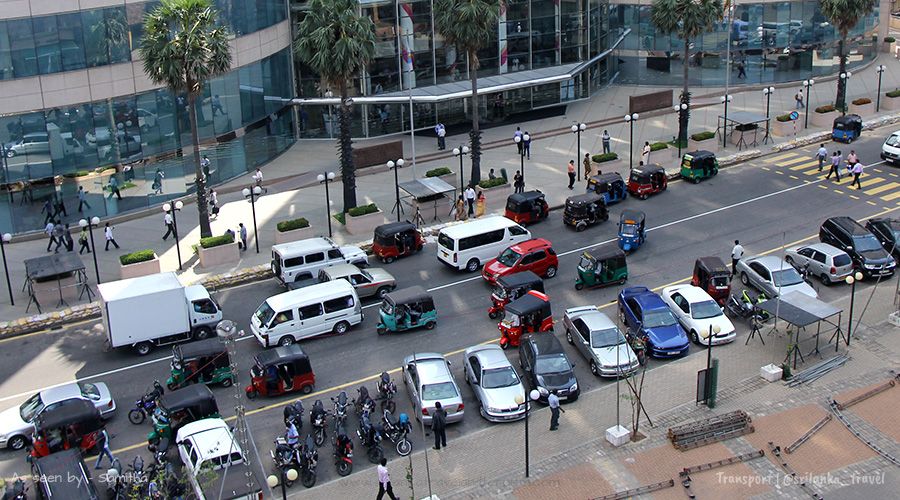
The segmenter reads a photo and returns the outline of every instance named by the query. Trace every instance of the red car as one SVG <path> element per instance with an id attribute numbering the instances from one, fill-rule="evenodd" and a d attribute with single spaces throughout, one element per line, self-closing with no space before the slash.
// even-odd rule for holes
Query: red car
<path id="1" fill-rule="evenodd" d="M 493 285 L 500 276 L 508 275 L 526 271 L 531 271 L 539 276 L 550 279 L 556 275 L 558 267 L 558 258 L 549 241 L 542 238 L 535 238 L 511 246 L 504 250 L 498 257 L 487 262 L 484 266 L 482 276 L 487 282 Z"/>

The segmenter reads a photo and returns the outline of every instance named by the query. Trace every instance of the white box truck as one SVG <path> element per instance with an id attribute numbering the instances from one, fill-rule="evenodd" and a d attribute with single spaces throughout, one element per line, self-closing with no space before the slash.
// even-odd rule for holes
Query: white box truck
<path id="1" fill-rule="evenodd" d="M 110 348 L 132 346 L 140 356 L 148 354 L 153 347 L 195 339 L 200 340 L 214 335 L 215 326 L 222 318 L 221 308 L 211 297 L 206 289 L 201 285 L 184 286 L 174 273 L 161 273 L 151 275 L 105 283 L 98 285 L 103 323 L 107 333 L 107 341 Z"/>

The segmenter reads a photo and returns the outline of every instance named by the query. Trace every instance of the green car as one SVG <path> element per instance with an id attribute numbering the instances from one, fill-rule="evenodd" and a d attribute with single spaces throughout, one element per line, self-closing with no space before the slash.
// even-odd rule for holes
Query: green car
<path id="1" fill-rule="evenodd" d="M 600 249 L 595 256 L 587 252 L 583 253 L 577 269 L 577 276 L 575 282 L 575 290 L 581 290 L 586 287 L 591 288 L 604 286 L 612 284 L 623 284 L 627 281 L 628 273 L 626 259 L 624 252 L 620 248 L 608 246 Z"/>
<path id="2" fill-rule="evenodd" d="M 216 418 L 220 416 L 215 398 L 208 386 L 201 384 L 193 384 L 181 389 L 174 390 L 161 396 L 152 417 L 153 423 L 153 431 L 149 433 L 147 437 L 149 446 L 152 451 L 164 439 L 171 441 L 181 427 L 189 423 L 206 418 Z"/>
<path id="3" fill-rule="evenodd" d="M 703 150 L 699 150 L 684 154 L 682 161 L 680 173 L 681 178 L 694 183 L 698 183 L 702 180 L 717 175 L 719 167 L 717 160 L 714 153 Z"/>
<path id="4" fill-rule="evenodd" d="M 379 311 L 380 321 L 377 326 L 377 332 L 381 335 L 389 331 L 393 332 L 404 331 L 421 327 L 431 330 L 436 326 L 437 315 L 432 296 L 420 286 L 416 286 L 387 293 L 384 297 Z"/>
<path id="5" fill-rule="evenodd" d="M 226 347 L 219 338 L 210 338 L 203 340 L 173 346 L 173 357 L 171 363 L 171 374 L 167 381 L 167 386 L 170 391 L 195 383 L 212 384 L 220 384 L 225 387 L 229 387 L 234 383 L 235 377 L 232 371 L 229 357 Z"/>

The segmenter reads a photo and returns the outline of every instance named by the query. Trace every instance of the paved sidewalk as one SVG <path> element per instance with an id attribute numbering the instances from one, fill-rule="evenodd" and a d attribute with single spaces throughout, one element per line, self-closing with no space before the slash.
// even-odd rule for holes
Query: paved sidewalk
<path id="1" fill-rule="evenodd" d="M 336 143 L 331 140 L 303 140 L 264 167 L 268 191 L 256 204 L 260 254 L 256 254 L 250 202 L 243 199 L 240 189 L 252 182 L 247 175 L 218 187 L 221 212 L 212 222 L 213 234 L 223 234 L 228 228 L 237 231 L 239 222 L 247 226 L 250 237 L 250 250 L 243 252 L 238 263 L 205 269 L 200 268 L 191 247 L 199 241 L 196 206 L 189 197 L 178 217 L 180 247 L 184 270 L 179 273 L 185 282 L 193 282 L 209 275 L 229 272 L 269 262 L 269 247 L 274 243 L 275 225 L 278 221 L 302 216 L 307 218 L 318 234 L 328 234 L 324 190 L 314 177 L 325 170 L 337 171 Z M 613 137 L 612 148 L 623 159 L 601 165 L 603 171 L 628 172 L 628 129 L 621 117 L 626 114 L 629 95 L 648 93 L 655 88 L 613 85 L 590 100 L 569 105 L 566 114 L 519 124 L 534 136 L 531 159 L 524 161 L 528 188 L 538 188 L 545 192 L 552 204 L 561 204 L 572 192 L 567 189 L 566 162 L 587 152 L 595 154 L 602 150 L 600 135 L 606 128 Z M 114 224 L 116 238 L 122 249 L 97 252 L 101 281 L 119 279 L 118 257 L 124 253 L 147 248 L 153 249 L 160 257 L 162 271 L 178 270 L 177 252 L 171 239 L 163 241 L 164 226 L 162 209 L 147 214 L 127 215 Z M 28 299 L 22 289 L 25 278 L 23 259 L 46 254 L 46 239 L 40 238 L 5 245 L 16 305 L 10 306 L 1 292 L 0 318 L 9 319 L 23 317 Z M 516 125 L 485 129 L 481 172 L 486 178 L 488 170 L 505 168 L 510 176 L 518 169 L 520 162 L 511 138 Z M 447 165 L 458 175 L 459 162 L 448 150 L 468 140 L 464 134 L 447 137 L 448 151 L 437 152 L 434 138 L 416 137 L 417 162 L 413 169 L 411 160 L 399 174 L 401 182 L 423 175 L 426 170 Z M 358 200 L 359 204 L 373 202 L 383 209 L 388 220 L 395 218 L 389 211 L 394 202 L 393 174 L 373 166 L 358 177 Z M 675 112 L 668 110 L 645 113 L 636 123 L 634 132 L 635 166 L 639 159 L 640 146 L 644 141 L 671 140 L 677 128 Z M 695 88 L 694 107 L 691 113 L 691 132 L 715 129 L 717 117 L 723 110 L 717 99 L 725 90 L 713 88 Z M 765 100 L 759 88 L 735 88 L 729 112 L 746 111 L 764 113 Z M 875 97 L 875 73 L 873 65 L 856 72 L 850 82 L 848 101 L 861 96 Z M 797 84 L 779 86 L 771 102 L 772 117 L 791 110 Z M 810 110 L 833 100 L 835 85 L 833 78 L 816 82 L 811 93 Z M 887 65 L 882 86 L 883 91 L 900 86 L 900 63 L 890 57 L 882 56 L 874 63 Z M 591 127 L 582 134 L 581 154 L 576 154 L 576 136 L 567 129 L 575 121 L 588 123 Z M 356 243 L 368 238 L 353 238 L 333 220 L 334 240 L 344 243 Z M 331 213 L 339 212 L 342 205 L 340 181 L 331 186 Z M 673 152 L 652 154 L 649 161 L 677 165 L 677 155 Z M 91 282 L 95 281 L 92 256 L 85 254 L 83 258 Z M 397 140 L 398 136 L 355 143 L 362 146 Z M 99 248 L 104 246 L 102 226 L 93 234 Z M 411 151 L 410 137 L 403 135 L 404 151 Z M 718 155 L 737 153 L 736 147 L 729 146 Z M 43 304 L 45 313 L 53 309 L 53 304 Z M 441 221 L 448 221 L 447 213 L 439 213 Z M 425 211 L 426 220 L 432 220 L 430 211 Z M 403 217 L 413 218 L 408 210 Z M 467 160 L 464 174 L 469 174 Z"/>

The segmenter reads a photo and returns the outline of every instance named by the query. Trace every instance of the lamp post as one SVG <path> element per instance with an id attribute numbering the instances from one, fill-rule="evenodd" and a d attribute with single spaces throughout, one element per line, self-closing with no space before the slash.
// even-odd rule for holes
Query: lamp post
<path id="1" fill-rule="evenodd" d="M 842 116 L 846 114 L 846 102 L 847 86 L 849 79 L 853 75 L 848 70 L 847 72 L 840 73 L 839 77 L 840 79 L 839 84 L 843 88 L 843 92 L 840 92 L 840 105 Z"/>
<path id="2" fill-rule="evenodd" d="M 682 113 L 686 112 L 689 107 L 687 103 L 682 102 L 673 106 L 673 112 L 674 110 L 678 115 L 680 117 Z M 682 143 L 680 142 L 680 138 L 676 139 L 678 151 L 678 157 L 680 162 L 681 155 Z"/>
<path id="3" fill-rule="evenodd" d="M 886 65 L 879 65 L 875 68 L 878 75 L 877 93 L 876 102 L 876 112 L 880 112 L 880 102 L 882 79 L 883 73 L 886 69 Z"/>
<path id="4" fill-rule="evenodd" d="M 712 393 L 713 381 L 711 370 L 712 361 L 711 354 L 713 343 L 713 337 L 721 332 L 721 327 L 718 325 L 710 325 L 709 334 L 707 340 L 707 362 L 705 386 L 705 398 L 704 403 L 710 406 L 710 400 L 712 400 L 714 405 L 715 398 L 710 394 Z"/>
<path id="5" fill-rule="evenodd" d="M 815 83 L 813 79 L 805 80 L 802 83 L 805 89 L 806 100 L 805 107 L 804 125 L 804 129 L 808 128 L 809 105 L 810 97 L 810 88 Z"/>
<path id="6" fill-rule="evenodd" d="M 9 233 L 3 233 L 0 237 L 0 252 L 2 255 L 4 269 L 10 300 L 10 305 L 14 305 L 14 300 L 12 291 L 11 284 L 5 252 L 5 245 L 11 241 L 12 235 Z"/>
<path id="7" fill-rule="evenodd" d="M 724 149 L 727 144 L 727 134 L 728 112 L 728 103 L 733 100 L 733 96 L 727 94 L 720 97 L 720 101 L 724 106 L 724 111 L 723 126 L 722 131 L 723 143 L 722 145 Z"/>
<path id="8" fill-rule="evenodd" d="M 520 170 L 522 179 L 523 189 L 525 182 L 525 172 L 524 168 L 525 150 L 524 144 L 520 151 Z M 515 136 L 514 141 L 517 145 L 523 141 L 529 141 L 531 137 L 527 134 L 520 136 Z"/>
<path id="9" fill-rule="evenodd" d="M 296 469 L 292 468 L 288 468 L 287 470 L 281 468 L 280 474 L 280 478 L 273 474 L 267 477 L 266 481 L 269 488 L 274 488 L 280 485 L 281 489 L 282 499 L 287 500 L 286 489 L 286 481 L 294 482 L 298 477 L 298 473 Z"/>
<path id="10" fill-rule="evenodd" d="M 585 131 L 587 127 L 587 125 L 583 123 L 572 124 L 571 128 L 572 132 L 577 135 L 577 152 L 576 157 L 577 179 L 579 182 L 581 179 L 581 168 L 581 149 L 580 145 L 581 137 L 581 133 Z"/>
<path id="11" fill-rule="evenodd" d="M 90 222 L 86 219 L 79 219 L 79 226 L 82 228 L 88 227 L 89 229 L 91 245 L 91 252 L 93 256 L 93 260 L 97 282 L 99 284 L 101 283 L 98 266 L 93 235 L 93 228 L 99 226 L 100 221 L 99 217 L 95 216 L 90 219 Z M 5 252 L 4 255 L 4 265 L 6 265 L 5 258 Z"/>
<path id="12" fill-rule="evenodd" d="M 635 121 L 639 119 L 639 113 L 632 113 L 624 116 L 625 122 L 629 124 L 630 128 L 629 141 L 629 168 L 632 169 L 633 167 L 633 125 Z"/>
<path id="13" fill-rule="evenodd" d="M 855 291 L 856 282 L 863 279 L 863 274 L 858 271 L 852 275 L 846 277 L 845 280 L 851 287 L 851 295 L 848 327 L 846 344 L 849 349 L 852 329 L 853 313 L 854 309 Z M 836 341 L 836 353 L 838 343 Z"/>
<path id="14" fill-rule="evenodd" d="M 395 203 L 392 212 L 396 211 L 397 218 L 397 222 L 401 222 L 401 213 L 403 210 L 401 204 L 400 205 L 399 189 L 398 170 L 403 167 L 405 162 L 403 158 L 401 158 L 394 161 L 387 161 L 386 166 L 394 172 L 395 188 Z"/>
<path id="15" fill-rule="evenodd" d="M 317 175 L 317 179 L 319 183 L 325 185 L 326 203 L 326 217 L 328 224 L 328 231 L 329 237 L 332 237 L 332 227 L 330 211 L 330 197 L 328 185 L 329 183 L 334 181 L 335 177 L 335 172 L 327 172 L 322 174 Z"/>
<path id="16" fill-rule="evenodd" d="M 179 270 L 183 270 L 182 258 L 180 252 L 179 237 L 177 223 L 176 212 L 181 210 L 183 206 L 183 202 L 179 200 L 174 203 L 174 206 L 168 203 L 163 204 L 162 208 L 165 213 L 169 213 L 172 217 L 173 223 L 176 246 L 176 251 L 179 264 Z"/>
<path id="17" fill-rule="evenodd" d="M 259 186 L 254 186 L 251 188 L 244 188 L 242 191 L 243 196 L 249 200 L 251 204 L 252 210 L 253 223 L 256 252 L 259 253 L 259 245 L 257 223 L 255 209 L 255 202 L 262 192 L 262 188 Z M 177 240 L 177 234 L 176 236 L 176 242 Z"/>
<path id="18" fill-rule="evenodd" d="M 537 401 L 541 394 L 535 389 L 524 396 L 518 394 L 515 399 L 516 403 L 520 405 L 524 403 L 525 405 L 525 476 L 527 479 L 530 475 L 530 460 L 529 437 L 529 417 L 531 401 Z"/>
<path id="19" fill-rule="evenodd" d="M 460 145 L 460 147 L 452 149 L 453 154 L 459 158 L 460 184 L 460 191 L 461 193 L 464 189 L 463 156 L 469 154 L 470 150 L 468 146 Z"/>
<path id="20" fill-rule="evenodd" d="M 766 132 L 763 143 L 766 144 L 769 139 L 770 133 L 770 103 L 771 97 L 775 90 L 774 86 L 763 88 L 763 93 L 766 98 Z"/>

